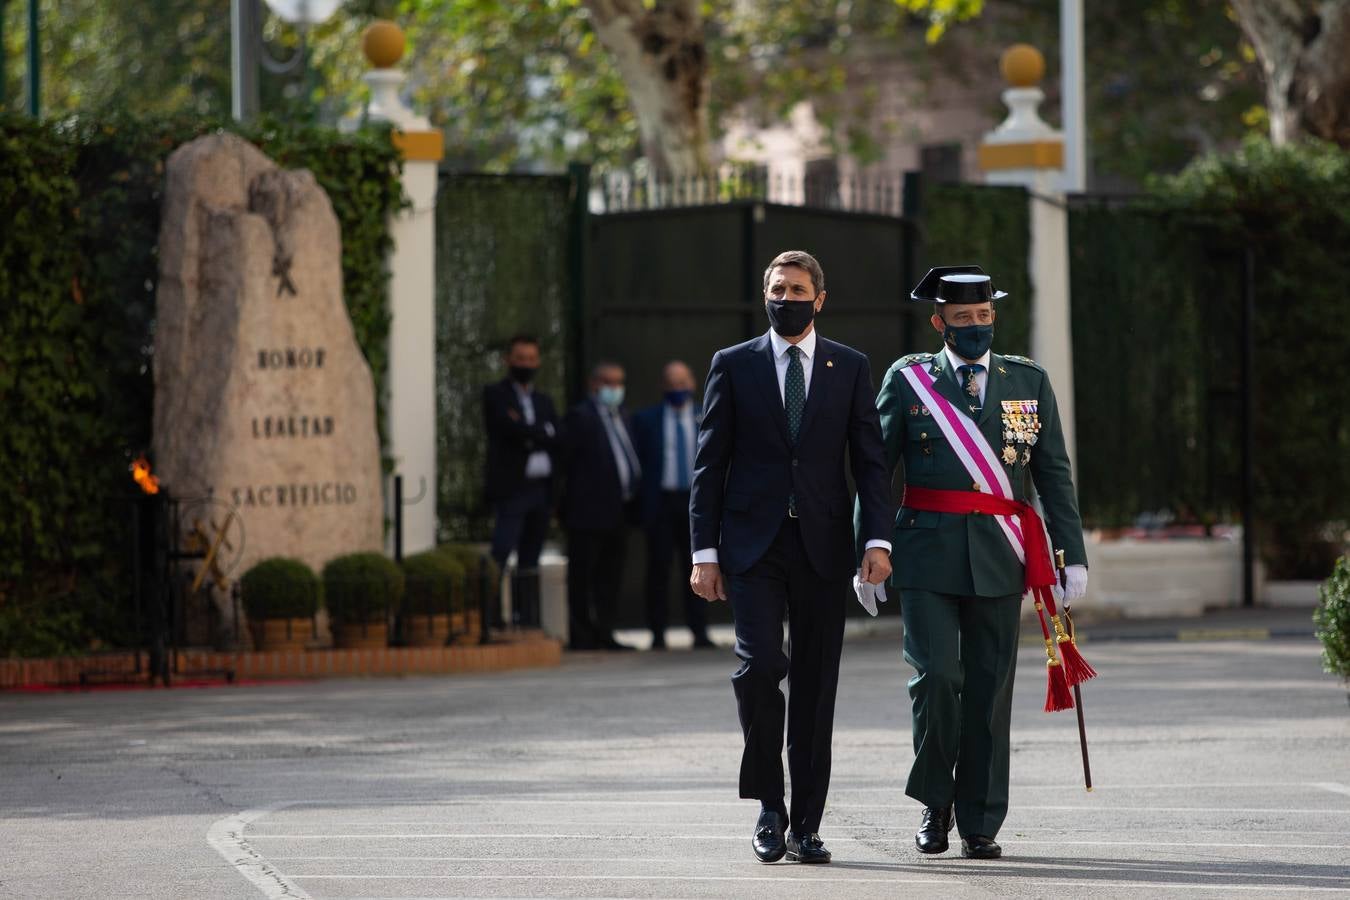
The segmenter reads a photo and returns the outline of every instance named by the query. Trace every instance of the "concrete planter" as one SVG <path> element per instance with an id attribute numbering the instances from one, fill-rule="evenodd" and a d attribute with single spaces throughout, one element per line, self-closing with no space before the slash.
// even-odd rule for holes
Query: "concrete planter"
<path id="1" fill-rule="evenodd" d="M 333 628 L 335 647 L 342 649 L 366 649 L 385 648 L 388 643 L 388 624 L 382 621 L 375 623 L 337 623 Z"/>
<path id="2" fill-rule="evenodd" d="M 449 614 L 414 614 L 405 616 L 403 623 L 404 640 L 406 645 L 415 647 L 440 646 L 447 643 L 450 633 L 450 618 Z"/>
<path id="3" fill-rule="evenodd" d="M 1089 539 L 1087 549 L 1090 569 L 1089 590 L 1086 597 L 1074 604 L 1075 610 L 1089 610 L 1108 618 L 1117 617 L 1134 618 L 1200 616 L 1206 608 L 1238 606 L 1241 598 L 1241 542 L 1227 539 L 1119 540 L 1104 541 Z"/>
<path id="4" fill-rule="evenodd" d="M 255 648 L 260 651 L 290 651 L 303 650 L 313 638 L 314 626 L 313 619 L 306 617 L 297 618 L 271 618 L 251 623 Z"/>

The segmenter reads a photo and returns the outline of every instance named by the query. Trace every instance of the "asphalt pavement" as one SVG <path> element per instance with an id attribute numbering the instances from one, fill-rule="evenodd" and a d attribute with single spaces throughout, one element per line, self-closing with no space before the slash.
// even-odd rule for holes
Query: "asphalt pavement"
<path id="1" fill-rule="evenodd" d="M 888 630 L 846 643 L 836 729 L 833 788 L 821 833 L 835 860 L 830 866 L 760 865 L 748 847 L 757 805 L 735 798 L 740 741 L 729 677 L 736 662 L 729 650 L 568 656 L 560 669 L 476 676 L 335 680 L 183 690 L 0 695 L 0 897 L 185 898 L 307 897 L 849 897 L 1350 897 L 1350 713 L 1345 686 L 1320 671 L 1316 641 L 1269 626 L 1240 640 L 1164 639 L 1151 635 L 1085 641 L 1085 654 L 1102 675 L 1083 687 L 1096 790 L 1084 791 L 1074 713 L 1044 714 L 1043 654 L 1033 645 L 1022 652 L 1013 726 L 1012 803 L 999 862 L 967 861 L 957 852 L 922 858 L 911 845 L 920 810 L 902 791 L 912 755 L 899 635 Z"/>

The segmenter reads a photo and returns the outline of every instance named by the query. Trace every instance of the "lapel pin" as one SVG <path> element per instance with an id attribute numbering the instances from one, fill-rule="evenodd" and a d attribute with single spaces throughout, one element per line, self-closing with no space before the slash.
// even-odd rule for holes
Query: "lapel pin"
<path id="1" fill-rule="evenodd" d="M 833 367 L 833 361 L 831 360 L 827 360 L 826 362 L 826 366 L 829 367 Z"/>
<path id="2" fill-rule="evenodd" d="M 1007 376 L 1007 371 L 1002 366 L 998 366 L 997 371 L 1002 375 Z"/>

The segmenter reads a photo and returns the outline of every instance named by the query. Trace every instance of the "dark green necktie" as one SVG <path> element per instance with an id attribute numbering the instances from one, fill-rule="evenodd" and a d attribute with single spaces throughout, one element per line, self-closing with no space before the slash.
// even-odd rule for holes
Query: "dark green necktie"
<path id="1" fill-rule="evenodd" d="M 804 371 L 801 360 L 802 352 L 799 347 L 792 346 L 788 348 L 789 359 L 785 381 L 785 405 L 790 439 L 795 446 L 798 440 L 804 406 L 806 398 Z"/>

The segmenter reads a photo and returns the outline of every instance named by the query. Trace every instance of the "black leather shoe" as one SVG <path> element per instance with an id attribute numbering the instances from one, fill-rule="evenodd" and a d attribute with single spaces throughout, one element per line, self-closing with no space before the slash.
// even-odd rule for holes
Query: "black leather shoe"
<path id="1" fill-rule="evenodd" d="M 763 863 L 772 863 L 782 859 L 786 851 L 786 846 L 784 837 L 785 827 L 784 817 L 778 812 L 771 810 L 761 810 L 752 840 L 752 847 L 757 858 Z"/>
<path id="2" fill-rule="evenodd" d="M 663 651 L 667 649 L 667 646 L 664 634 L 658 635 L 654 633 L 649 649 L 655 651 Z"/>
<path id="3" fill-rule="evenodd" d="M 831 862 L 831 853 L 823 847 L 823 843 L 818 834 L 813 833 L 808 835 L 799 836 L 794 832 L 789 832 L 786 838 L 787 850 L 787 856 L 789 860 L 805 864 L 822 864 Z"/>
<path id="4" fill-rule="evenodd" d="M 924 810 L 919 831 L 915 834 L 915 845 L 920 852 L 927 854 L 945 853 L 949 847 L 948 835 L 952 828 L 954 819 L 952 806 L 942 808 L 928 807 Z"/>
<path id="5" fill-rule="evenodd" d="M 599 649 L 607 651 L 633 651 L 637 648 L 618 642 L 612 635 L 600 639 L 599 645 Z"/>
<path id="6" fill-rule="evenodd" d="M 703 635 L 695 635 L 693 643 L 693 649 L 714 649 L 718 646 L 705 634 Z"/>
<path id="7" fill-rule="evenodd" d="M 973 859 L 997 859 L 1001 857 L 1001 847 L 991 838 L 978 835 L 973 835 L 962 839 L 962 857 Z"/>

